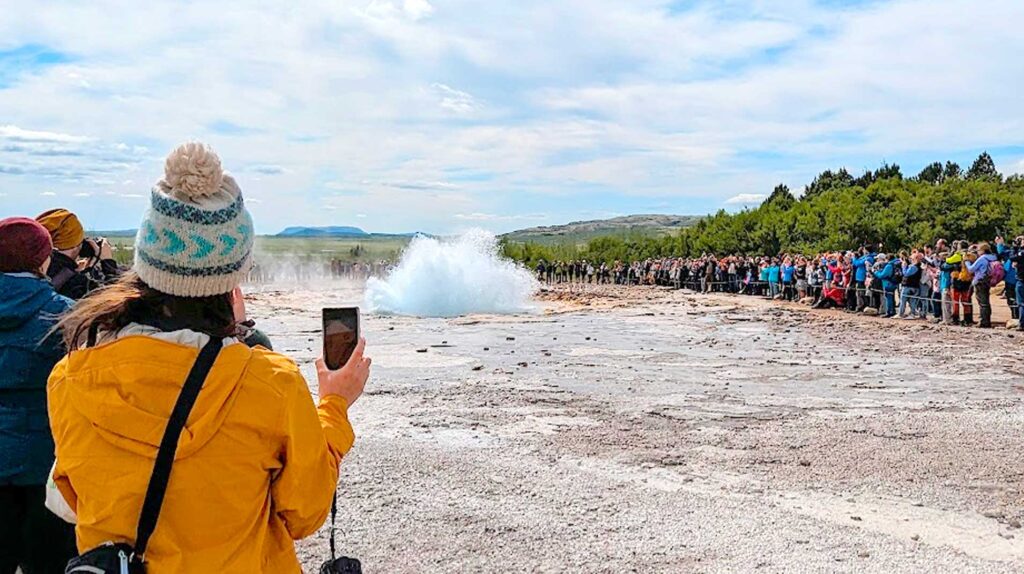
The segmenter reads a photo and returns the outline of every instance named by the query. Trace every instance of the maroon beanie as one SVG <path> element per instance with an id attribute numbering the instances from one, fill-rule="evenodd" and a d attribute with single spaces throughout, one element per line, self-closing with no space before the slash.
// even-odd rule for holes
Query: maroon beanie
<path id="1" fill-rule="evenodd" d="M 22 217 L 11 217 L 0 221 L 0 272 L 28 272 L 37 271 L 50 255 L 52 250 L 52 241 L 46 228 L 33 219 Z"/>

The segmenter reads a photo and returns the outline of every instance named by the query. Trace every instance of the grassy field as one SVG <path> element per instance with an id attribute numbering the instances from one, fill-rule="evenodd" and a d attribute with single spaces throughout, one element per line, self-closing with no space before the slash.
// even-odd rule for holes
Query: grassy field
<path id="1" fill-rule="evenodd" d="M 270 236 L 257 236 L 255 249 L 257 260 L 266 257 L 293 257 L 314 258 L 326 260 L 337 259 L 349 262 L 368 262 L 384 260 L 394 261 L 410 239 L 403 237 L 333 238 L 286 238 Z M 115 248 L 115 259 L 121 264 L 130 264 L 133 258 L 133 249 L 134 237 L 113 237 L 109 239 Z"/>

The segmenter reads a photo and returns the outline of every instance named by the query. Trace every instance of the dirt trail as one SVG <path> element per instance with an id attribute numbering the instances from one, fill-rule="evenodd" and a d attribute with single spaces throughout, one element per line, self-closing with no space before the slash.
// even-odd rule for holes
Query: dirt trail
<path id="1" fill-rule="evenodd" d="M 1019 572 L 1024 570 L 1024 363 L 1021 338 L 1006 330 L 983 332 L 881 320 L 721 295 L 703 296 L 655 289 L 595 287 L 573 294 L 547 293 L 542 313 L 519 316 L 476 316 L 450 320 L 368 316 L 365 323 L 376 370 L 367 394 L 352 410 L 358 443 L 342 467 L 341 549 L 364 560 L 367 572 L 663 572 Z M 319 341 L 318 307 L 358 300 L 358 291 L 281 291 L 251 296 L 250 311 L 270 333 L 278 348 L 300 361 L 309 380 Z M 326 555 L 326 529 L 299 545 L 308 572 Z"/>

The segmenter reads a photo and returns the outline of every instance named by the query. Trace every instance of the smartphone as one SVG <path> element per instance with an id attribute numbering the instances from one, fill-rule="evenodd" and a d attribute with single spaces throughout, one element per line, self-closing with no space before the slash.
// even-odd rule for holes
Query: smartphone
<path id="1" fill-rule="evenodd" d="M 322 313 L 323 321 L 324 360 L 328 369 L 336 370 L 345 365 L 353 353 L 358 343 L 360 336 L 360 320 L 358 307 L 346 307 L 344 308 L 324 308 Z"/>

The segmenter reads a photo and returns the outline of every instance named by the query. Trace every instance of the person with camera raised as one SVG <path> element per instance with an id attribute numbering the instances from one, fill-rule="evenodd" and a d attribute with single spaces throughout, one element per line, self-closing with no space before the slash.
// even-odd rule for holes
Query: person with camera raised
<path id="1" fill-rule="evenodd" d="M 1004 270 L 1004 293 L 1011 315 L 1011 320 L 1015 321 L 1019 321 L 1020 317 L 1019 312 L 1019 303 L 1017 295 L 1017 288 L 1018 284 L 1017 269 L 1013 263 L 1013 259 L 1022 248 L 1021 237 L 1015 238 L 1012 245 L 1007 245 L 1002 235 L 995 238 L 996 254 L 1002 265 Z"/>
<path id="2" fill-rule="evenodd" d="M 58 324 L 70 354 L 58 363 L 48 380 L 49 416 L 57 452 L 52 477 L 56 494 L 46 505 L 77 524 L 78 557 L 69 564 L 68 572 L 146 571 L 150 574 L 186 572 L 301 572 L 293 541 L 315 533 L 329 515 L 337 488 L 338 466 L 355 439 L 347 414 L 366 384 L 371 366 L 361 340 L 348 362 L 336 371 L 317 361 L 319 398 L 316 404 L 296 362 L 261 346 L 249 347 L 238 338 L 237 323 L 241 315 L 236 288 L 250 270 L 253 247 L 253 224 L 236 181 L 222 170 L 219 156 L 201 143 L 187 143 L 175 149 L 166 160 L 164 177 L 155 185 L 135 243 L 133 271 L 82 299 Z"/>
<path id="3" fill-rule="evenodd" d="M 1003 270 L 1002 265 L 991 251 L 990 243 L 983 242 L 977 245 L 978 257 L 966 267 L 972 275 L 972 286 L 979 305 L 980 319 L 978 326 L 982 328 L 992 328 L 991 315 L 992 311 L 990 299 L 991 288 L 1003 280 Z"/>
<path id="4" fill-rule="evenodd" d="M 35 218 L 50 234 L 53 244 L 53 252 L 47 274 L 56 291 L 60 294 L 75 300 L 80 299 L 93 290 L 111 282 L 121 275 L 121 271 L 114 259 L 110 242 L 102 238 L 93 239 L 85 237 L 83 225 L 75 214 L 63 208 L 56 208 L 41 214 Z"/>

